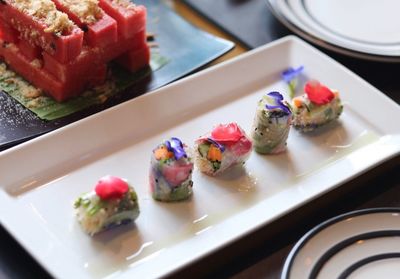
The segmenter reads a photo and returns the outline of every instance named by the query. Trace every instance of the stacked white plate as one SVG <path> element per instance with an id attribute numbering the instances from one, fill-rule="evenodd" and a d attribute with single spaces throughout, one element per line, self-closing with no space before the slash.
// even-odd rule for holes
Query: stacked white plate
<path id="1" fill-rule="evenodd" d="M 400 1 L 396 0 L 384 0 L 380 1 L 366 0 L 268 0 L 271 10 L 277 18 L 292 31 L 313 43 L 330 50 L 347 55 L 359 58 L 383 62 L 400 62 L 400 18 L 399 14 L 400 6 Z"/>

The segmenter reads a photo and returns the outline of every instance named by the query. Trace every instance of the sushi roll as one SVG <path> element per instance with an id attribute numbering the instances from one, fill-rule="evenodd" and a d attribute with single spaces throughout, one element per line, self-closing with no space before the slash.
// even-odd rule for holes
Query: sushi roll
<path id="1" fill-rule="evenodd" d="M 292 113 L 290 108 L 279 92 L 270 92 L 264 96 L 258 103 L 256 113 L 253 124 L 252 132 L 253 146 L 256 152 L 263 154 L 276 154 L 282 152 L 286 149 L 286 144 L 292 120 Z"/>
<path id="2" fill-rule="evenodd" d="M 83 194 L 75 201 L 74 205 L 76 212 L 77 218 L 83 230 L 91 236 L 103 231 L 120 225 L 129 223 L 133 221 L 138 217 L 140 212 L 137 195 L 133 187 L 132 187 L 123 179 L 113 176 L 105 176 L 98 181 L 93 191 Z"/>
<path id="3" fill-rule="evenodd" d="M 167 202 L 173 202 L 187 199 L 191 196 L 192 192 L 193 183 L 192 179 L 193 165 L 192 159 L 190 155 L 190 151 L 187 146 L 183 144 L 181 140 L 173 136 L 172 138 L 160 144 L 152 151 L 151 162 L 149 179 L 152 196 L 155 200 Z"/>
<path id="4" fill-rule="evenodd" d="M 199 138 L 195 143 L 195 163 L 201 172 L 205 173 L 212 176 L 216 175 L 237 164 L 243 164 L 248 158 L 252 149 L 252 143 L 243 130 L 235 123 L 231 123 L 227 124 L 222 124 L 218 125 L 209 133 Z"/>
<path id="5" fill-rule="evenodd" d="M 343 106 L 338 92 L 330 89 L 317 81 L 308 81 L 304 88 L 305 94 L 302 95 L 293 99 L 293 127 L 303 132 L 310 132 L 330 122 L 339 118 L 343 110 Z"/>

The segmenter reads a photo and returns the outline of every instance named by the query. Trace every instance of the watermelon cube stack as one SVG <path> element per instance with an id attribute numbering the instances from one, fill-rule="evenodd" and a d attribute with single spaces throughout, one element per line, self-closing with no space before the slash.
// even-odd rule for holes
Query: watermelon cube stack
<path id="1" fill-rule="evenodd" d="M 150 56 L 149 48 L 146 41 L 146 10 L 144 6 L 134 4 L 128 0 L 35 0 L 27 1 L 3 0 L 0 4 L 0 57 L 13 69 L 27 80 L 60 102 L 79 95 L 86 89 L 104 83 L 107 76 L 107 68 L 110 61 L 116 61 L 128 70 L 134 72 L 149 64 Z"/>

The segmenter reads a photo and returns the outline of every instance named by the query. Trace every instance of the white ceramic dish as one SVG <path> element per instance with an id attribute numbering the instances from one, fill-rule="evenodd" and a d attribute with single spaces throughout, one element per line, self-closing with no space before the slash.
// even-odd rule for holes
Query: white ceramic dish
<path id="1" fill-rule="evenodd" d="M 398 1 L 390 0 L 384 3 L 373 1 L 363 1 L 359 0 L 343 1 L 288 0 L 268 0 L 272 10 L 279 20 L 293 31 L 303 37 L 323 47 L 343 54 L 365 59 L 386 62 L 400 62 L 400 39 L 396 28 L 400 19 L 396 16 L 391 16 L 398 10 L 399 5 Z"/>
<path id="2" fill-rule="evenodd" d="M 325 222 L 311 230 L 295 246 L 286 260 L 281 279 L 311 279 L 318 278 L 331 279 L 335 278 L 342 279 L 346 278 L 357 279 L 388 278 L 398 278 L 400 270 L 400 208 L 378 208 L 351 212 L 334 218 Z"/>
<path id="3" fill-rule="evenodd" d="M 1 180 L 0 184 L 1 224 L 56 278 L 146 278 L 166 275 L 200 258 L 295 209 L 305 203 L 359 175 L 400 152 L 400 127 L 393 121 L 387 121 L 389 115 L 393 119 L 400 119 L 400 107 L 383 94 L 344 67 L 296 37 L 290 36 L 203 71 L 160 89 L 0 153 Z M 153 201 L 148 190 L 148 170 L 151 150 L 161 141 L 170 136 L 177 136 L 190 145 L 199 136 L 210 130 L 214 124 L 236 121 L 248 132 L 251 127 L 257 100 L 270 90 L 287 91 L 286 85 L 279 77 L 283 69 L 304 64 L 306 75 L 338 89 L 341 93 L 345 108 L 340 120 L 315 133 L 304 135 L 295 131 L 290 132 L 287 152 L 276 156 L 262 156 L 253 152 L 244 168 L 235 169 L 218 178 L 211 178 L 194 171 L 194 197 L 187 202 L 167 204 Z M 90 190 L 98 179 L 107 173 L 125 178 L 137 189 L 142 212 L 134 225 L 119 228 L 91 238 L 84 234 L 76 222 L 72 207 L 73 200 L 83 192 Z"/>

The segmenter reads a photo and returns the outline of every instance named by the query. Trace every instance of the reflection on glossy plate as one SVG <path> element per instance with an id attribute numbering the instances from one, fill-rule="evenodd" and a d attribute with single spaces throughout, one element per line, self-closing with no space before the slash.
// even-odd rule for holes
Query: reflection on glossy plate
<path id="1" fill-rule="evenodd" d="M 350 212 L 331 219 L 319 225 L 306 234 L 295 246 L 286 260 L 281 279 L 312 279 L 316 278 L 331 279 L 342 279 L 347 278 L 355 279 L 398 278 L 400 270 L 400 208 L 378 208 Z"/>
<path id="2" fill-rule="evenodd" d="M 353 73 L 292 35 L 184 79 L 158 90 L 97 114 L 0 154 L 1 183 L 0 188 L 0 202 L 6 211 L 0 218 L 2 224 L 53 276 L 72 278 L 155 277 L 169 274 L 283 215 L 399 153 L 400 149 L 400 128 L 394 121 L 388 122 L 386 116 L 391 115 L 392 119 L 400 118 L 399 106 Z M 305 65 L 305 74 L 339 90 L 346 108 L 339 121 L 331 124 L 315 133 L 304 135 L 296 131 L 290 132 L 287 152 L 276 156 L 263 156 L 253 153 L 243 168 L 237 168 L 218 178 L 213 178 L 194 172 L 194 195 L 190 201 L 167 204 L 153 201 L 148 190 L 148 167 L 151 149 L 165 138 L 175 135 L 190 145 L 199 136 L 210 130 L 214 124 L 236 121 L 248 132 L 251 126 L 257 102 L 262 95 L 271 90 L 287 92 L 287 88 L 280 78 L 280 72 L 289 66 Z M 75 220 L 71 204 L 77 195 L 91 189 L 98 178 L 110 174 L 126 178 L 137 190 L 142 212 L 135 224 L 113 230 L 91 238 L 83 233 Z"/>

